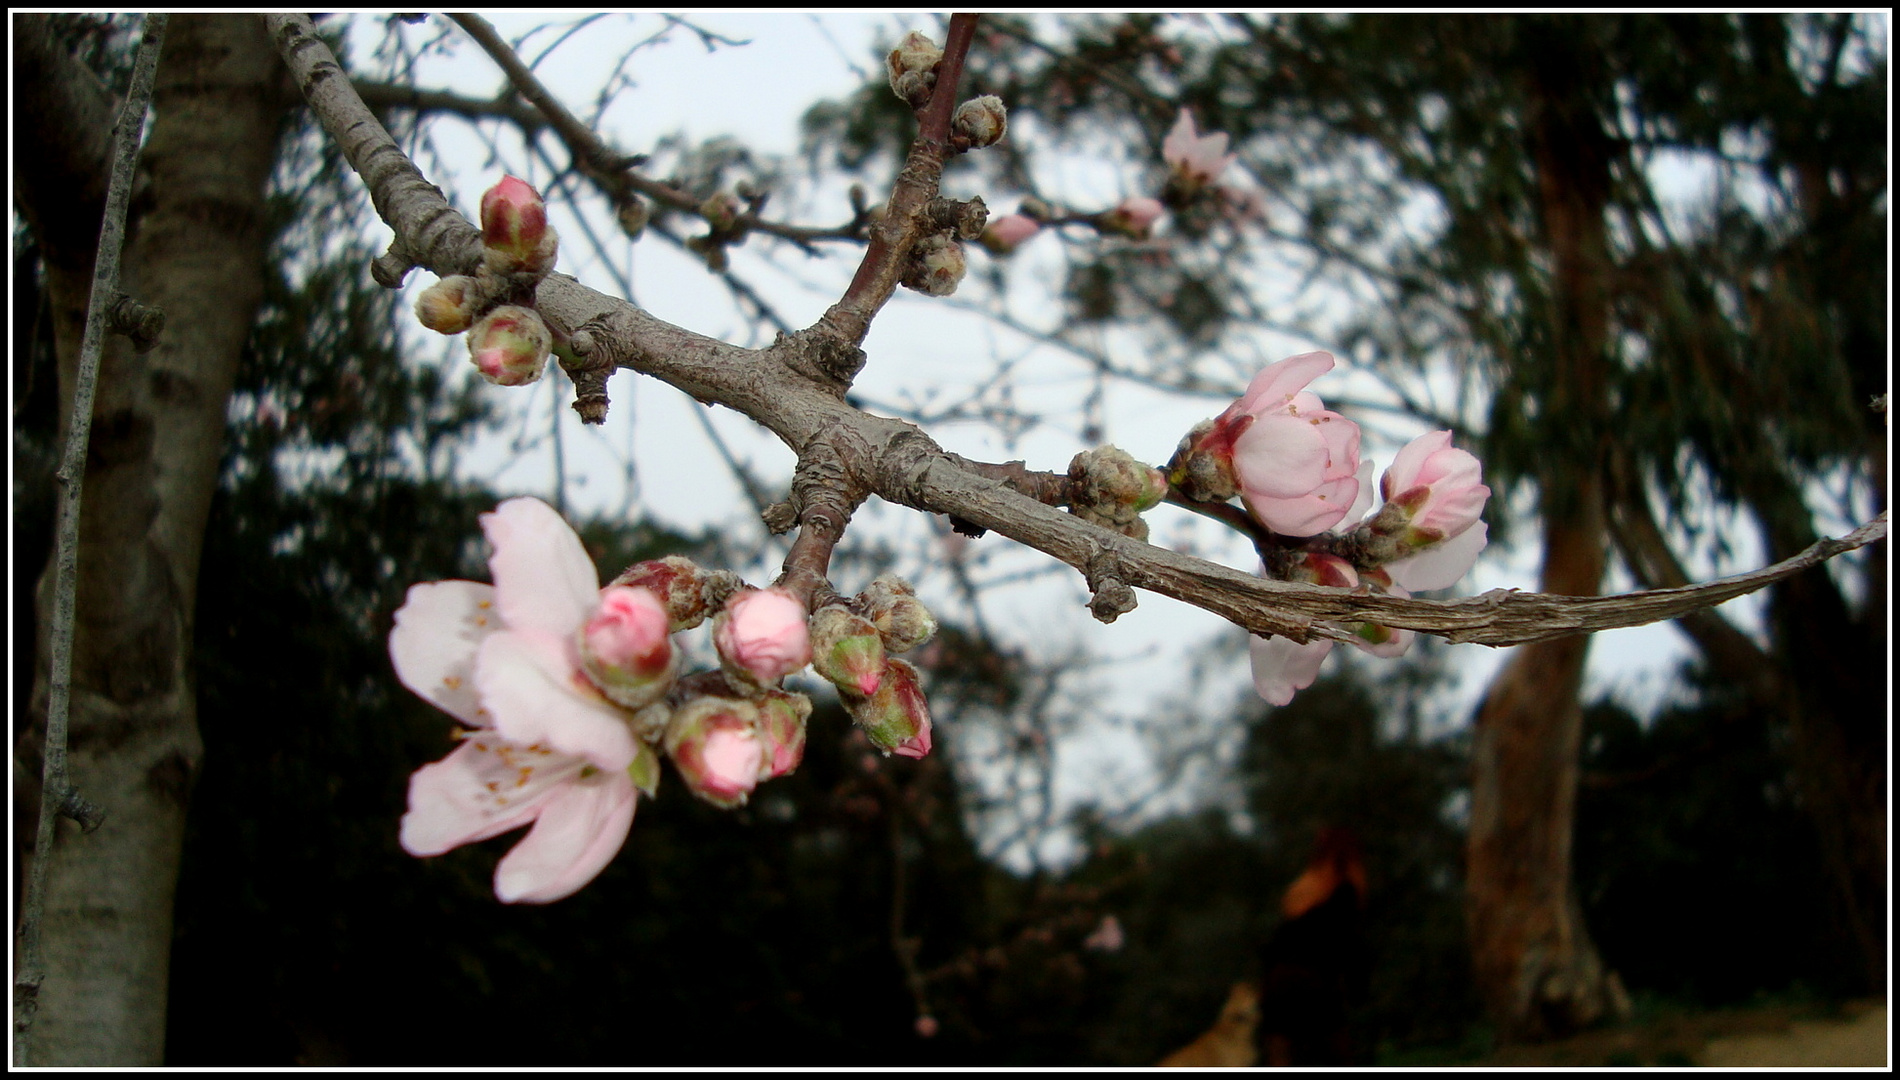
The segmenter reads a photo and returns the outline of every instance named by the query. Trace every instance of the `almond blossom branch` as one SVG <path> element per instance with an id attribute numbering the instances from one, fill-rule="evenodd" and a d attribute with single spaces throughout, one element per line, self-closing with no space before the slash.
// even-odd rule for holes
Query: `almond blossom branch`
<path id="1" fill-rule="evenodd" d="M 448 15 L 500 66 L 513 88 L 539 113 L 567 147 L 576 168 L 609 198 L 618 213 L 634 205 L 636 192 L 676 210 L 698 214 L 703 201 L 669 185 L 645 177 L 631 170 L 646 160 L 644 155 L 625 155 L 611 148 L 596 132 L 562 105 L 486 19 L 469 12 Z M 827 227 L 802 227 L 759 219 L 754 211 L 743 214 L 733 227 L 780 237 L 811 251 L 811 244 L 822 240 L 862 242 L 866 219 L 858 214 L 841 226 Z"/>
<path id="2" fill-rule="evenodd" d="M 921 136 L 890 203 L 893 208 L 851 290 L 818 324 L 760 350 L 741 348 L 668 324 L 624 300 L 604 295 L 559 272 L 548 274 L 536 289 L 536 308 L 560 334 L 573 335 L 576 352 L 655 377 L 698 398 L 745 413 L 803 456 L 819 445 L 835 446 L 853 483 L 882 498 L 928 512 L 947 514 L 1043 551 L 1082 572 L 1096 595 L 1091 607 L 1105 620 L 1134 606 L 1133 588 L 1149 589 L 1210 611 L 1255 634 L 1278 634 L 1300 643 L 1341 633 L 1324 623 L 1373 623 L 1439 635 L 1455 642 L 1509 645 L 1670 619 L 1765 587 L 1828 558 L 1886 535 L 1886 515 L 1840 540 L 1823 540 L 1794 558 L 1759 571 L 1683 588 L 1600 597 L 1563 597 L 1501 589 L 1472 598 L 1431 602 L 1269 579 L 1148 544 L 1062 512 L 994 477 L 978 475 L 912 424 L 864 413 L 845 402 L 844 391 L 863 354 L 855 346 L 896 281 L 894 251 L 906 252 L 934 188 L 936 172 L 917 166 L 942 163 L 944 146 Z M 373 205 L 417 263 L 438 273 L 464 273 L 480 260 L 481 235 L 423 178 L 365 107 L 304 16 L 270 14 L 265 21 L 308 101 L 371 191 Z"/>
<path id="3" fill-rule="evenodd" d="M 36 837 L 17 930 L 19 954 L 14 987 L 14 1065 L 26 1066 L 38 994 L 45 977 L 40 928 L 48 870 L 56 838 L 57 820 L 63 814 L 79 821 L 88 833 L 100 825 L 104 813 L 69 787 L 66 767 L 82 492 L 101 355 L 111 311 L 121 299 L 117 286 L 140 138 L 146 122 L 168 18 L 164 13 L 147 13 L 129 86 L 113 129 L 107 191 L 63 457 L 55 478 L 61 484 L 55 545 L 55 579 L 49 650 L 49 690 Z"/>

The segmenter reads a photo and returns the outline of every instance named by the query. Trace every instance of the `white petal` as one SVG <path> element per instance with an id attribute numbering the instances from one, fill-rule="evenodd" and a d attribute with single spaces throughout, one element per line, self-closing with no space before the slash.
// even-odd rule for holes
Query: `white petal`
<path id="1" fill-rule="evenodd" d="M 536 631 L 506 629 L 484 641 L 477 658 L 475 682 L 501 736 L 522 745 L 540 744 L 587 760 L 605 771 L 625 771 L 635 755 L 634 740 L 624 713 L 599 694 L 580 671 L 571 639 L 556 639 Z"/>
<path id="2" fill-rule="evenodd" d="M 420 768 L 410 779 L 407 810 L 401 822 L 400 844 L 412 855 L 436 856 L 460 845 L 485 839 L 530 823 L 560 783 L 578 773 L 585 762 L 544 749 L 515 746 L 490 733 L 478 733 L 465 740 L 444 760 Z"/>
<path id="3" fill-rule="evenodd" d="M 1281 636 L 1266 638 L 1252 636 L 1249 643 L 1254 682 L 1259 695 L 1271 705 L 1286 705 L 1291 701 L 1296 691 L 1310 686 L 1316 679 L 1322 662 L 1332 649 L 1333 641 L 1319 637 L 1303 645 Z"/>
<path id="4" fill-rule="evenodd" d="M 1348 526 L 1354 526 L 1364 519 L 1371 507 L 1374 489 L 1372 482 L 1374 466 L 1370 460 L 1362 461 L 1356 474 L 1358 485 L 1358 492 L 1346 515 L 1340 520 Z"/>
<path id="5" fill-rule="evenodd" d="M 547 903 L 567 897 L 591 881 L 619 853 L 633 820 L 637 796 L 625 770 L 577 777 L 565 784 L 544 804 L 532 830 L 499 862 L 495 875 L 496 896 L 506 903 Z"/>
<path id="6" fill-rule="evenodd" d="M 473 678 L 476 652 L 482 640 L 501 626 L 494 602 L 494 589 L 489 585 L 462 580 L 416 584 L 409 589 L 404 605 L 396 612 L 388 650 L 399 678 L 406 687 L 470 726 L 487 727 Z"/>
<path id="7" fill-rule="evenodd" d="M 1415 555 L 1387 564 L 1385 569 L 1395 583 L 1414 592 L 1445 588 L 1454 584 L 1468 572 L 1487 543 L 1488 527 L 1482 520 L 1456 536 L 1427 548 Z"/>
<path id="8" fill-rule="evenodd" d="M 538 499 L 524 497 L 506 500 L 493 512 L 481 516 L 483 528 L 494 550 L 489 561 L 503 618 L 509 628 L 535 628 L 560 637 L 574 633 L 594 611 L 598 603 L 599 578 L 578 537 L 556 511 Z"/>

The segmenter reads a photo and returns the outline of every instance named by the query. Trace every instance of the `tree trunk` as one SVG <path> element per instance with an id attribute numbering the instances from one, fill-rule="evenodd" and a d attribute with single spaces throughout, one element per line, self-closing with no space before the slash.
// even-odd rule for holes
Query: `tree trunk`
<path id="1" fill-rule="evenodd" d="M 1504 1039 L 1525 1040 L 1559 1036 L 1627 1011 L 1627 998 L 1615 974 L 1606 970 L 1586 932 L 1572 887 L 1571 856 L 1582 727 L 1581 692 L 1589 638 L 1576 636 L 1518 647 L 1495 681 L 1477 717 L 1466 904 L 1476 980 Z M 1610 260 L 1604 215 L 1609 193 L 1609 145 L 1595 111 L 1609 96 L 1574 25 L 1533 18 L 1524 21 L 1528 131 L 1544 235 L 1554 265 L 1547 316 L 1551 365 L 1540 403 L 1551 444 L 1539 480 L 1544 546 L 1540 591 L 1566 595 L 1597 595 L 1607 558 L 1604 479 Z"/>
<path id="2" fill-rule="evenodd" d="M 282 109 L 277 61 L 255 16 L 173 16 L 155 86 L 154 115 L 144 152 L 121 288 L 168 316 L 162 343 L 144 356 L 110 339 L 103 360 L 84 484 L 72 680 L 70 770 L 73 786 L 107 811 L 103 826 L 88 836 L 62 819 L 49 871 L 41 935 L 47 972 L 30 1041 L 33 1065 L 154 1065 L 162 1063 L 173 903 L 189 792 L 200 755 L 191 669 L 193 609 L 203 528 L 217 476 L 227 403 L 241 348 L 261 299 L 267 235 L 264 200 Z M 92 251 L 58 244 L 59 230 L 43 231 L 61 371 L 62 437 L 69 412 L 91 272 Z M 51 612 L 51 571 L 41 584 L 41 656 L 34 697 L 36 724 L 15 758 L 35 777 L 46 699 L 45 639 Z M 75 192 L 40 182 L 28 217 L 38 226 L 91 213 L 90 243 L 96 243 L 98 208 L 73 205 Z M 74 131 L 63 138 L 102 144 L 95 131 Z M 40 124 L 71 124 L 82 118 L 43 115 Z M 64 76 L 80 78 L 68 57 Z"/>

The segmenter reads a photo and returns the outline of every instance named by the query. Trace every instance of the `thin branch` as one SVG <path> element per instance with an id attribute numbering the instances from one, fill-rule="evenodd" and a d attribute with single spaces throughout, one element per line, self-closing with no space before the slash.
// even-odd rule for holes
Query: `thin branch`
<path id="1" fill-rule="evenodd" d="M 485 99 L 466 96 L 444 91 L 426 90 L 404 85 L 354 80 L 353 87 L 366 104 L 375 109 L 403 108 L 419 112 L 446 112 L 471 120 L 500 119 L 512 122 L 528 136 L 549 126 L 541 113 L 510 94 L 502 97 Z"/>
<path id="2" fill-rule="evenodd" d="M 147 13 L 128 91 L 113 130 L 109 181 L 83 334 L 67 441 L 57 479 L 61 486 L 55 547 L 56 572 L 50 642 L 50 689 L 46 722 L 40 809 L 33 855 L 18 930 L 19 954 L 14 993 L 14 1065 L 26 1066 L 38 994 L 45 975 L 39 942 L 46 881 L 56 836 L 57 819 L 63 812 L 95 829 L 103 814 L 68 787 L 66 763 L 82 488 L 100 360 L 110 312 L 120 298 L 117 288 L 133 177 L 168 18 L 164 13 Z"/>

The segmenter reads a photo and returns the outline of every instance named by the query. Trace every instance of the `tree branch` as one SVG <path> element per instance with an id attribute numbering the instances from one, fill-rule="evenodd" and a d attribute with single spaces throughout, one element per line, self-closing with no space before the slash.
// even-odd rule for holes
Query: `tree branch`
<path id="1" fill-rule="evenodd" d="M 100 360 L 110 314 L 120 299 L 117 287 L 132 183 L 168 16 L 147 13 L 128 91 L 112 130 L 109 179 L 78 368 L 68 437 L 57 479 L 61 485 L 55 546 L 55 583 L 49 647 L 50 672 L 40 805 L 34 849 L 18 930 L 20 953 L 14 989 L 14 1065 L 26 1066 L 38 992 L 45 977 L 40 949 L 40 924 L 58 817 L 64 812 L 90 829 L 97 827 L 104 813 L 68 787 L 66 767 L 82 490 Z"/>
<path id="2" fill-rule="evenodd" d="M 1149 589 L 1211 611 L 1256 634 L 1279 634 L 1303 643 L 1316 636 L 1343 640 L 1346 633 L 1334 624 L 1372 622 L 1441 636 L 1455 642 L 1509 645 L 1671 619 L 1756 590 L 1886 534 L 1886 514 L 1841 540 L 1823 540 L 1790 560 L 1753 572 L 1695 586 L 1613 596 L 1569 597 L 1503 590 L 1450 601 L 1403 599 L 1266 579 L 1134 540 L 1066 514 L 991 477 L 976 475 L 912 424 L 863 413 L 844 402 L 843 383 L 814 368 L 812 352 L 852 350 L 896 280 L 888 265 L 906 252 L 940 169 L 942 148 L 921 133 L 864 265 L 878 282 L 867 286 L 864 268 L 843 301 L 811 328 L 758 351 L 736 347 L 663 322 L 624 300 L 606 296 L 561 273 L 550 274 L 539 286 L 535 307 L 560 334 L 586 330 L 592 349 L 618 365 L 658 378 L 699 399 L 732 408 L 764 426 L 801 455 L 821 442 L 842 447 L 848 471 L 886 500 L 963 519 L 1050 554 L 1084 573 L 1100 618 L 1133 606 L 1131 587 Z M 462 273 L 479 257 L 479 234 L 419 175 L 357 97 L 302 15 L 270 15 L 266 22 L 312 105 L 371 189 L 373 204 L 420 264 L 438 273 Z M 954 94 L 946 78 L 935 92 Z"/>

